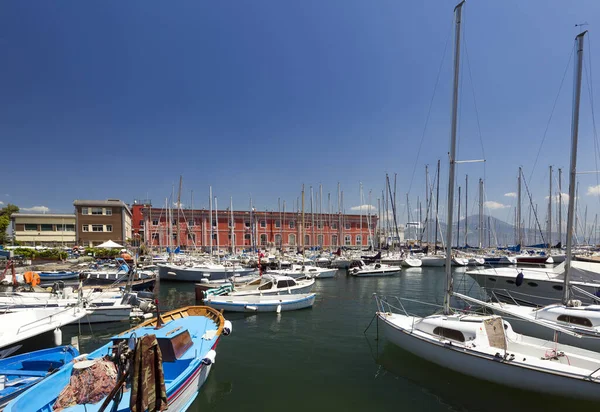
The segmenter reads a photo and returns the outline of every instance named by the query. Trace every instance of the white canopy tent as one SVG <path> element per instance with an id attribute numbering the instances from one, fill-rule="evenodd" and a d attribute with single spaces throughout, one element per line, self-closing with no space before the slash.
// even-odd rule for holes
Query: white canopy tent
<path id="1" fill-rule="evenodd" d="M 109 240 L 95 247 L 100 248 L 111 249 L 116 248 L 123 248 L 123 246 L 117 243 L 112 241 L 113 240 Z"/>

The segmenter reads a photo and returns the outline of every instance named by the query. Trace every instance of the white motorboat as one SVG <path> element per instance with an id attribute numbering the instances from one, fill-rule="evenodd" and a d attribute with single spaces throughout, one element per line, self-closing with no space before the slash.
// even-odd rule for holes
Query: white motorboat
<path id="1" fill-rule="evenodd" d="M 294 264 L 290 269 L 282 269 L 272 270 L 268 272 L 271 273 L 285 276 L 289 276 L 293 278 L 306 277 L 313 277 L 318 279 L 329 278 L 333 278 L 338 270 L 334 268 L 323 268 L 312 266 L 298 265 Z"/>
<path id="2" fill-rule="evenodd" d="M 203 278 L 211 281 L 227 279 L 233 276 L 244 276 L 252 274 L 256 270 L 252 268 L 246 268 L 239 266 L 227 266 L 218 264 L 204 263 L 186 264 L 182 265 L 172 264 L 158 264 L 159 270 L 159 275 L 161 280 L 180 281 L 201 282 Z"/>
<path id="3" fill-rule="evenodd" d="M 452 259 L 452 266 L 468 266 L 469 262 L 469 260 L 470 259 L 457 256 L 453 256 Z"/>
<path id="4" fill-rule="evenodd" d="M 0 314 L 0 321 L 3 325 L 0 331 L 0 357 L 7 356 L 8 353 L 13 353 L 22 346 L 26 346 L 33 345 L 39 348 L 51 344 L 50 342 L 60 343 L 56 342 L 56 337 L 61 336 L 60 327 L 73 323 L 78 322 L 86 316 L 87 312 L 82 306 L 73 306 L 75 307 L 63 308 L 59 307 L 51 308 L 31 308 L 27 310 Z"/>
<path id="5" fill-rule="evenodd" d="M 405 257 L 403 261 L 401 262 L 401 266 L 404 267 L 410 268 L 411 267 L 421 267 L 422 263 L 421 259 L 411 255 Z"/>
<path id="6" fill-rule="evenodd" d="M 229 293 L 229 296 L 262 295 L 302 294 L 305 293 L 310 293 L 316 280 L 312 278 L 300 280 L 287 276 L 266 274 L 255 280 L 240 286 L 235 286 L 232 292 Z"/>
<path id="7" fill-rule="evenodd" d="M 469 257 L 468 260 L 468 266 L 483 266 L 485 263 L 485 259 L 481 257 Z"/>
<path id="8" fill-rule="evenodd" d="M 440 255 L 425 255 L 420 258 L 423 267 L 442 267 L 446 264 L 445 263 L 446 258 L 444 256 Z"/>
<path id="9" fill-rule="evenodd" d="M 219 310 L 238 312 L 278 312 L 296 310 L 312 307 L 314 303 L 316 295 L 314 292 L 307 294 L 273 295 L 264 296 L 258 295 L 232 296 L 209 296 L 204 300 L 205 304 Z"/>
<path id="10" fill-rule="evenodd" d="M 401 267 L 377 263 L 373 263 L 375 264 L 363 265 L 359 267 L 355 267 L 349 270 L 349 274 L 353 276 L 360 277 L 390 276 L 400 274 L 401 270 Z"/>

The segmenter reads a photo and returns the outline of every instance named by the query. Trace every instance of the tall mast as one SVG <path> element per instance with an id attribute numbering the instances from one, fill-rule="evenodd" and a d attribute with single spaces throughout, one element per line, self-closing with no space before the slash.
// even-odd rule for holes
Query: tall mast
<path id="1" fill-rule="evenodd" d="M 425 166 L 426 182 L 426 215 L 425 226 L 424 230 L 426 231 L 425 234 L 425 238 L 428 249 L 429 247 L 429 231 L 428 224 L 429 226 L 430 209 L 429 188 L 428 166 L 428 165 Z"/>
<path id="2" fill-rule="evenodd" d="M 478 226 L 479 234 L 479 248 L 481 249 L 483 245 L 483 179 L 479 178 L 479 222 Z"/>
<path id="3" fill-rule="evenodd" d="M 322 201 L 323 195 L 322 184 L 320 184 L 319 191 L 319 214 L 320 228 L 321 242 L 320 246 L 322 251 L 322 249 L 325 243 L 323 233 L 323 226 L 324 228 L 323 220 Z"/>
<path id="4" fill-rule="evenodd" d="M 582 70 L 582 65 L 584 46 L 584 36 L 587 31 L 585 31 L 576 37 L 577 49 L 577 56 L 575 68 L 575 81 L 573 95 L 573 105 L 571 135 L 571 149 L 568 210 L 567 223 L 566 252 L 565 269 L 563 293 L 563 304 L 567 305 L 569 300 L 569 284 L 571 261 L 571 253 L 573 233 L 574 214 L 575 210 L 574 205 L 575 197 L 576 175 L 577 152 L 579 117 L 579 112 L 581 92 Z"/>
<path id="5" fill-rule="evenodd" d="M 181 199 L 182 180 L 182 176 L 180 174 L 179 186 L 177 202 L 177 224 L 176 228 L 177 234 L 177 243 L 176 247 L 181 245 L 180 234 L 180 219 Z"/>
<path id="6" fill-rule="evenodd" d="M 516 220 L 517 236 L 515 240 L 517 244 L 522 244 L 522 240 L 521 215 L 522 211 L 521 209 L 522 205 L 521 196 L 521 185 L 522 169 L 523 168 L 519 167 L 518 172 L 518 181 L 517 204 L 517 213 Z"/>
<path id="7" fill-rule="evenodd" d="M 311 242 L 309 242 L 309 246 L 311 246 L 315 244 L 315 230 L 314 225 L 315 221 L 314 221 L 313 200 L 313 188 L 311 184 L 310 189 L 310 203 L 311 223 Z"/>
<path id="8" fill-rule="evenodd" d="M 552 193 L 552 170 L 553 172 L 552 166 L 549 166 L 549 192 L 548 215 L 548 223 L 547 232 L 548 250 L 551 248 L 552 244 L 552 237 L 551 239 L 552 231 L 552 200 L 553 202 Z"/>
<path id="9" fill-rule="evenodd" d="M 219 250 L 219 236 L 218 217 L 218 212 L 217 197 L 214 198 L 215 211 L 214 209 L 215 215 L 216 237 L 216 241 L 217 253 Z M 217 258 L 218 260 L 220 259 L 220 255 L 219 253 Z"/>
<path id="10" fill-rule="evenodd" d="M 305 196 L 304 189 L 304 183 L 302 186 L 301 199 L 301 203 L 302 209 L 301 213 L 302 227 L 301 231 L 302 243 L 302 251 L 303 259 L 304 261 L 305 240 L 305 226 L 304 199 L 305 201 L 304 194 Z"/>
<path id="11" fill-rule="evenodd" d="M 212 259 L 213 249 L 213 221 L 212 206 L 213 202 L 212 193 L 212 186 L 209 186 L 209 210 L 210 218 L 209 216 L 210 237 L 210 253 Z"/>
<path id="12" fill-rule="evenodd" d="M 436 208 L 435 225 L 434 250 L 434 254 L 438 254 L 437 253 L 438 229 L 439 221 L 438 222 L 439 217 L 438 213 L 439 209 L 439 190 L 440 168 L 440 161 L 438 158 L 437 171 L 437 176 L 436 181 L 437 179 L 436 200 Z M 454 184 L 454 179 L 452 179 L 452 184 Z M 454 123 L 455 119 L 453 119 Z M 452 156 L 453 160 L 454 156 Z M 454 145 L 455 147 L 455 142 Z"/>
<path id="13" fill-rule="evenodd" d="M 361 243 L 361 247 L 362 245 L 363 223 L 362 214 L 362 207 L 359 207 L 360 219 L 360 223 Z M 359 199 L 359 204 L 362 205 L 364 204 L 362 192 L 362 184 L 363 183 L 359 182 L 359 195 L 360 201 Z"/>
<path id="14" fill-rule="evenodd" d="M 235 243 L 235 224 L 233 208 L 232 199 L 232 195 L 230 198 L 230 216 L 231 236 L 231 253 L 235 253 L 236 244 Z"/>
<path id="15" fill-rule="evenodd" d="M 462 7 L 465 1 L 463 1 L 455 7 L 455 45 L 454 68 L 453 94 L 452 101 L 452 117 L 450 147 L 449 162 L 448 206 L 447 233 L 447 239 L 446 244 L 448 248 L 446 255 L 446 262 L 445 266 L 447 279 L 446 292 L 444 300 L 444 312 L 446 315 L 450 314 L 450 298 L 452 291 L 453 284 L 452 279 L 452 258 L 451 249 L 452 235 L 454 192 L 455 166 L 456 142 L 458 106 L 459 73 L 460 61 L 460 45 L 461 21 Z"/>
<path id="16" fill-rule="evenodd" d="M 459 244 L 460 224 L 460 218 L 461 198 L 461 188 L 459 185 L 458 190 L 458 204 L 457 223 L 457 227 L 456 244 L 457 248 L 459 248 Z"/>
<path id="17" fill-rule="evenodd" d="M 466 175 L 465 178 L 465 226 L 464 237 L 465 243 L 465 247 L 467 247 L 468 243 L 468 175 Z"/>
<path id="18" fill-rule="evenodd" d="M 558 198 L 558 242 L 561 243 L 562 241 L 562 168 L 559 168 L 558 171 L 559 175 L 558 184 L 559 193 Z"/>

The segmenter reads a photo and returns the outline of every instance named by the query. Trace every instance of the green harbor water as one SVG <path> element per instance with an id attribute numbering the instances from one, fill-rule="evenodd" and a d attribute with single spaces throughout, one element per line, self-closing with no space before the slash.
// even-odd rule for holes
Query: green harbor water
<path id="1" fill-rule="evenodd" d="M 373 293 L 417 299 L 432 303 L 442 304 L 445 279 L 443 268 L 404 268 L 399 276 L 378 278 L 355 278 L 340 270 L 334 279 L 317 280 L 313 291 L 318 293 L 314 308 L 277 314 L 265 313 L 251 315 L 226 313 L 233 326 L 233 333 L 220 339 L 215 364 L 208 379 L 191 407 L 190 411 L 361 411 L 389 411 L 393 410 L 416 411 L 576 411 L 597 408 L 598 404 L 531 393 L 480 381 L 443 368 L 407 353 L 379 336 L 376 321 L 364 332 L 373 319 L 376 308 Z M 193 284 L 162 282 L 160 286 L 161 311 L 196 303 Z M 92 350 L 105 342 L 108 337 L 123 330 L 123 325 L 94 325 L 93 335 L 82 325 L 81 352 Z M 478 286 L 468 277 L 458 272 L 455 276 L 455 288 L 478 294 Z M 435 308 L 408 302 L 407 308 L 410 312 L 426 315 L 432 313 Z"/>

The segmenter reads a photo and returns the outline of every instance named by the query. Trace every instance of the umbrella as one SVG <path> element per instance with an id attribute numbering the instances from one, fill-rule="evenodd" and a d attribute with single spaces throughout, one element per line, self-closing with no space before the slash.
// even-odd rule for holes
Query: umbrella
<path id="1" fill-rule="evenodd" d="M 96 246 L 98 248 L 112 249 L 113 248 L 123 248 L 123 246 L 111 240 L 110 240 Z"/>

